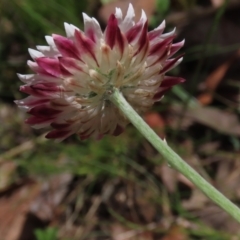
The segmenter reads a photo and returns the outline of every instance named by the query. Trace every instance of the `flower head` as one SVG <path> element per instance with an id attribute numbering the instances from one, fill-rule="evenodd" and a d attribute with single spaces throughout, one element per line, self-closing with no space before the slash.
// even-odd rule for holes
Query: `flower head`
<path id="1" fill-rule="evenodd" d="M 148 20 L 143 10 L 139 22 L 134 23 L 134 9 L 130 3 L 126 16 L 122 17 L 122 11 L 118 8 L 109 18 L 106 29 L 103 33 L 97 20 L 83 13 L 84 25 L 84 32 L 71 24 L 64 23 L 67 37 L 58 35 L 46 36 L 47 46 L 36 46 L 37 50 L 29 49 L 29 53 L 34 61 L 28 61 L 28 65 L 36 73 L 27 75 L 17 75 L 26 84 L 20 87 L 21 91 L 30 95 L 25 99 L 16 101 L 17 105 L 26 110 L 31 116 L 25 121 L 34 127 L 39 128 L 51 126 L 52 130 L 45 136 L 48 138 L 54 138 L 62 140 L 76 132 L 82 140 L 91 136 L 100 137 L 106 134 L 119 135 L 127 125 L 128 121 L 109 99 L 109 95 L 113 88 L 118 88 L 132 107 L 139 113 L 143 113 L 156 102 L 160 100 L 165 92 L 174 85 L 183 82 L 182 78 L 165 76 L 165 73 L 181 62 L 182 56 L 170 58 L 183 46 L 184 42 L 172 43 L 175 36 L 173 31 L 164 35 L 165 21 L 153 30 L 148 33 Z"/>

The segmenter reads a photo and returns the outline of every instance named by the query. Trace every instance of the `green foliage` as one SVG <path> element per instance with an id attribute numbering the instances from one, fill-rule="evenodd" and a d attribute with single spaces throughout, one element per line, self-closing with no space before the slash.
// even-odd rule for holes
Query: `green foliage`
<path id="1" fill-rule="evenodd" d="M 45 229 L 39 229 L 35 230 L 35 235 L 37 239 L 38 240 L 57 240 L 57 234 L 58 230 L 55 228 L 49 227 Z"/>
<path id="2" fill-rule="evenodd" d="M 43 5 L 41 0 L 31 1 L 33 0 L 11 0 L 13 1 L 3 0 L 1 4 L 1 14 L 0 27 L 1 31 L 0 52 L 0 70 L 1 74 L 0 89 L 0 97 L 7 100 L 11 100 L 22 97 L 18 91 L 18 87 L 20 83 L 17 79 L 16 73 L 25 73 L 30 72 L 27 66 L 26 62 L 29 58 L 27 50 L 29 47 L 34 49 L 36 45 L 46 45 L 44 37 L 46 35 L 50 35 L 53 33 L 60 34 L 64 34 L 64 22 L 68 22 L 82 28 L 82 12 L 88 12 L 88 0 L 67 0 L 69 1 L 61 0 L 51 0 L 45 1 Z"/>
<path id="3" fill-rule="evenodd" d="M 153 28 L 157 27 L 162 20 L 166 17 L 168 10 L 169 12 L 170 6 L 170 0 L 157 0 L 156 3 L 156 14 L 151 17 L 150 22 L 151 27 Z"/>
<path id="4" fill-rule="evenodd" d="M 91 175 L 95 177 L 104 176 L 114 177 L 117 176 L 127 177 L 126 167 L 128 166 L 127 159 L 133 157 L 136 148 L 137 148 L 140 140 L 140 136 L 132 133 L 128 134 L 123 134 L 121 138 L 107 137 L 109 136 L 104 137 L 101 141 L 95 141 L 91 140 L 79 142 L 79 141 L 68 143 L 64 142 L 64 143 L 45 142 L 37 145 L 32 151 L 24 152 L 18 162 L 19 169 L 23 174 L 32 175 L 38 174 L 39 175 L 50 175 L 54 173 L 69 171 L 74 174 L 81 175 Z M 131 140 L 135 138 L 135 142 Z M 119 158 L 123 160 L 119 162 Z M 48 154 L 46 157 L 46 151 Z"/>
<path id="5" fill-rule="evenodd" d="M 103 4 L 107 4 L 115 1 L 116 0 L 101 0 L 102 5 Z"/>
<path id="6" fill-rule="evenodd" d="M 182 8 L 187 10 L 188 9 L 196 4 L 196 0 L 178 0 L 179 4 L 183 7 Z"/>
<path id="7" fill-rule="evenodd" d="M 32 1 L 30 0 L 17 1 L 16 0 L 12 1 L 5 1 L 6 7 L 6 16 L 21 21 L 16 21 L 15 30 L 25 29 L 25 32 L 30 33 L 28 34 L 37 38 L 39 37 L 39 33 L 44 32 L 45 34 L 58 31 L 63 31 L 63 22 L 69 22 L 76 25 L 81 26 L 82 18 L 81 14 L 86 8 L 87 4 L 86 0 L 81 1 L 71 0 L 67 1 L 61 0 L 57 1 L 53 0 L 47 0 L 43 5 L 41 0 Z"/>
<path id="8" fill-rule="evenodd" d="M 160 14 L 164 16 L 168 11 L 170 7 L 170 0 L 157 0 L 156 3 L 156 9 Z"/>

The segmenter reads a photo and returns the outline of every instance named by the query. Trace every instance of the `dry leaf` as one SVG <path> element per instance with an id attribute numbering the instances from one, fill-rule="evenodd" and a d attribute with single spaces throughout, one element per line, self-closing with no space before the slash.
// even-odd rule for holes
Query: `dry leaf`
<path id="1" fill-rule="evenodd" d="M 217 8 L 221 6 L 223 3 L 224 5 L 225 0 L 211 0 L 213 6 Z"/>
<path id="2" fill-rule="evenodd" d="M 57 175 L 51 177 L 48 181 L 46 181 L 42 184 L 40 193 L 39 194 L 35 200 L 31 205 L 31 213 L 35 214 L 37 216 L 42 220 L 46 221 L 51 220 L 54 215 L 54 211 L 56 207 L 60 204 L 68 189 L 68 185 L 72 179 L 72 175 L 71 175 L 67 173 L 63 174 Z"/>
<path id="3" fill-rule="evenodd" d="M 3 192 L 0 201 L 0 231 L 2 239 L 7 240 L 16 240 L 20 239 L 24 225 L 27 219 L 31 203 L 36 197 L 39 193 L 40 188 L 39 184 L 32 182 L 27 182 L 22 185 L 16 188 L 10 189 L 4 195 Z M 27 234 L 33 238 L 32 231 L 27 230 L 30 232 Z M 28 239 L 30 238 L 25 238 Z"/>
<path id="4" fill-rule="evenodd" d="M 145 114 L 144 118 L 147 123 L 148 123 L 150 127 L 155 128 L 164 128 L 165 124 L 165 123 L 163 119 L 158 113 L 154 112 L 150 112 L 146 114 Z"/>
<path id="5" fill-rule="evenodd" d="M 155 224 L 150 224 L 146 226 L 143 227 L 146 229 L 150 229 L 147 231 L 145 230 L 133 229 L 132 230 L 127 228 L 124 226 L 117 223 L 115 223 L 111 225 L 111 239 L 116 240 L 153 240 L 153 235 L 151 231 L 148 231 L 157 227 L 156 226 Z"/>
<path id="6" fill-rule="evenodd" d="M 171 227 L 166 236 L 165 236 L 160 240 L 188 240 L 188 237 L 184 228 L 180 226 L 174 226 L 172 227 Z"/>
<path id="7" fill-rule="evenodd" d="M 232 199 L 238 196 L 239 198 L 240 190 L 240 167 L 239 158 L 234 161 L 230 161 L 229 159 L 225 159 L 224 161 L 220 161 L 218 167 L 215 179 L 215 184 L 218 189 L 226 196 L 231 199 Z"/>
<path id="8" fill-rule="evenodd" d="M 164 119 L 157 113 L 155 112 L 151 112 L 146 114 L 145 113 L 144 119 L 149 126 L 154 129 L 154 130 L 162 139 L 164 136 L 164 131 L 165 123 Z"/>
<path id="9" fill-rule="evenodd" d="M 198 152 L 200 152 L 206 154 L 211 154 L 215 153 L 218 148 L 219 148 L 220 144 L 220 142 L 219 141 L 216 141 L 212 142 L 208 142 L 203 144 L 198 148 Z"/>
<path id="10" fill-rule="evenodd" d="M 12 183 L 14 175 L 16 168 L 16 164 L 13 162 L 8 161 L 1 164 L 0 169 L 0 192 L 6 190 Z"/>
<path id="11" fill-rule="evenodd" d="M 235 136 L 240 136 L 240 123 L 236 114 L 229 112 L 225 110 L 221 110 L 216 108 L 210 107 L 196 107 L 194 108 L 188 108 L 185 112 L 184 116 L 184 120 L 188 120 L 190 119 L 197 122 L 212 128 L 224 134 Z M 176 106 L 176 105 L 170 108 L 179 115 L 181 114 L 182 108 L 181 106 Z"/>
<path id="12" fill-rule="evenodd" d="M 209 199 L 198 189 L 194 189 L 192 192 L 190 199 L 182 201 L 182 205 L 186 210 L 190 210 L 203 209 L 205 206 L 208 201 L 209 203 Z"/>
<path id="13" fill-rule="evenodd" d="M 210 204 L 210 205 L 204 207 L 195 212 L 194 215 L 196 216 L 208 226 L 216 229 L 220 229 L 223 232 L 228 232 L 232 234 L 240 234 L 240 232 L 239 223 L 234 219 L 227 213 L 219 207 L 215 205 Z"/>
<path id="14" fill-rule="evenodd" d="M 140 195 L 136 197 L 136 200 L 137 208 L 140 214 L 144 217 L 145 221 L 150 222 L 152 222 L 154 219 L 156 215 L 156 205 L 152 203 L 153 195 L 154 195 L 152 191 L 145 190 L 145 192 Z"/>
<path id="15" fill-rule="evenodd" d="M 240 49 L 233 57 L 229 59 L 221 65 L 209 75 L 203 84 L 204 84 L 205 91 L 199 96 L 198 97 L 199 102 L 204 105 L 207 105 L 211 103 L 212 102 L 214 93 L 217 87 L 221 81 L 224 77 L 227 71 L 234 61 L 235 60 L 240 56 Z"/>
<path id="16" fill-rule="evenodd" d="M 163 164 L 162 166 L 158 166 L 155 168 L 155 172 L 162 180 L 167 189 L 170 193 L 174 192 L 176 190 L 177 178 L 177 174 L 176 170 L 171 169 L 167 164 Z"/>

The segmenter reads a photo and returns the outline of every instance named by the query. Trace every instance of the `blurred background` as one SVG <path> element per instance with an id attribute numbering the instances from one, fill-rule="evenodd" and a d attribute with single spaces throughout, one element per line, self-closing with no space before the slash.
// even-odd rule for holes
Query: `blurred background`
<path id="1" fill-rule="evenodd" d="M 240 227 L 234 220 L 217 207 L 183 176 L 170 168 L 148 142 L 130 125 L 124 133 L 118 137 L 107 136 L 100 141 L 88 140 L 80 141 L 75 135 L 61 143 L 43 139 L 46 130 L 34 130 L 24 123 L 26 115 L 14 105 L 13 100 L 26 97 L 17 90 L 21 84 L 15 73 L 31 73 L 26 64 L 29 57 L 27 49 L 40 45 L 46 45 L 44 35 L 64 34 L 63 22 L 68 22 L 82 28 L 82 11 L 98 19 L 103 29 L 110 14 L 119 6 L 125 13 L 130 1 L 124 0 L 50 0 L 46 1 L 34 0 L 1 0 L 0 5 L 0 137 L 0 240 L 7 240 L 158 240 L 240 240 Z M 180 53 L 185 53 L 184 62 L 169 74 L 186 78 L 186 82 L 180 86 L 175 87 L 165 95 L 164 99 L 143 116 L 146 121 L 161 137 L 165 137 L 169 145 L 203 176 L 236 204 L 240 205 L 240 123 L 239 119 L 240 105 L 240 0 L 133 0 L 137 21 L 143 8 L 149 19 L 149 29 L 155 28 L 166 18 L 168 32 L 176 26 L 177 40 L 186 39 L 186 44 Z"/>

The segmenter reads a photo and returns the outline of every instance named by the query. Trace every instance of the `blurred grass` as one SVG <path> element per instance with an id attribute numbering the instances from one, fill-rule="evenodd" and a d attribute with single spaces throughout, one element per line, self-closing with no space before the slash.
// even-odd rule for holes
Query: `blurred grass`
<path id="1" fill-rule="evenodd" d="M 18 91 L 18 87 L 21 83 L 17 80 L 16 73 L 26 73 L 30 70 L 26 67 L 26 62 L 29 58 L 27 48 L 35 48 L 36 45 L 46 45 L 44 37 L 45 36 L 53 33 L 64 34 L 64 28 L 63 23 L 68 22 L 82 28 L 82 12 L 92 12 L 89 8 L 89 1 L 85 0 L 77 1 L 79 0 L 71 0 L 67 1 L 63 0 L 56 1 L 54 0 L 50 0 L 43 2 L 39 0 L 34 1 L 28 0 L 15 0 L 11 1 L 5 0 L 1 1 L 2 15 L 0 21 L 0 27 L 1 31 L 0 40 L 0 70 L 1 74 L 0 91 L 0 97 L 4 100 L 10 101 L 14 99 L 23 97 Z"/>

